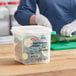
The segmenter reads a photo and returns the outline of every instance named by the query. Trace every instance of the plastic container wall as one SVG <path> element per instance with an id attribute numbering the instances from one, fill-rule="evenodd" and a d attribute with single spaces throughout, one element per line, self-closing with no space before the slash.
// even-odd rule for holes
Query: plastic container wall
<path id="1" fill-rule="evenodd" d="M 8 8 L 10 13 L 11 21 L 11 27 L 18 26 L 20 26 L 20 24 L 16 21 L 14 17 L 14 13 L 15 13 L 20 2 L 8 2 Z"/>
<path id="2" fill-rule="evenodd" d="M 9 0 L 9 2 L 19 2 L 21 0 Z"/>
<path id="3" fill-rule="evenodd" d="M 5 2 L 9 2 L 11 0 L 0 0 L 0 3 Z"/>
<path id="4" fill-rule="evenodd" d="M 21 26 L 17 27 L 13 27 L 12 30 L 14 37 L 14 43 L 15 41 L 14 45 L 15 49 L 15 54 L 14 52 L 15 56 L 15 60 L 16 60 L 24 64 L 34 64 L 45 63 L 49 63 L 50 61 L 50 41 L 51 35 L 50 34 L 51 30 L 47 27 L 39 26 Z"/>
<path id="5" fill-rule="evenodd" d="M 9 12 L 7 8 L 6 7 L 7 3 L 1 2 L 0 3 L 0 36 L 5 36 L 9 35 Z"/>

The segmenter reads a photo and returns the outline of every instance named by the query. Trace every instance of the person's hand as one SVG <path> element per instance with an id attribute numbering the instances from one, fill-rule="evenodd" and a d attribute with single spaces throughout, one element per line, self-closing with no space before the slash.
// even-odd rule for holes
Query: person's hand
<path id="1" fill-rule="evenodd" d="M 76 20 L 71 23 L 63 26 L 60 32 L 62 36 L 72 36 L 74 33 L 76 36 Z"/>
<path id="2" fill-rule="evenodd" d="M 38 14 L 37 14 L 35 18 L 36 24 L 39 25 L 43 26 L 48 27 L 52 30 L 52 25 L 46 17 L 42 15 Z"/>

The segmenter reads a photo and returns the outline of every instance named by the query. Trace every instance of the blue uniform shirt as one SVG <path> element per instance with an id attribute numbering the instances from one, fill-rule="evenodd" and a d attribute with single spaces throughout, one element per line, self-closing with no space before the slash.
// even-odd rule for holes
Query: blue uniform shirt
<path id="1" fill-rule="evenodd" d="M 62 27 L 67 24 L 72 22 L 72 21 L 76 19 L 76 0 L 21 0 L 20 3 L 20 4 L 15 14 L 15 18 L 18 22 L 19 24 L 24 25 L 28 25 L 29 23 L 30 16 L 31 16 L 36 13 L 36 4 L 38 4 L 40 12 L 40 13 L 48 18 L 52 25 L 53 29 L 54 30 L 58 33 L 59 33 Z"/>

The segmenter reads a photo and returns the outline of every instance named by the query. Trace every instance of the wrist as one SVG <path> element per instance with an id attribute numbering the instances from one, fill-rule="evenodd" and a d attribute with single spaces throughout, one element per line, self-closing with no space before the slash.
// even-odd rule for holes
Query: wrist
<path id="1" fill-rule="evenodd" d="M 36 23 L 35 19 L 36 17 L 36 15 L 32 15 L 30 18 L 30 19 L 29 23 L 33 25 L 37 24 Z"/>

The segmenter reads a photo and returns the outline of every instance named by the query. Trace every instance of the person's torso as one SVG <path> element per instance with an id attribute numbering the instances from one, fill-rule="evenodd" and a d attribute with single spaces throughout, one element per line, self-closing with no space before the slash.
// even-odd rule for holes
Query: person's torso
<path id="1" fill-rule="evenodd" d="M 38 2 L 39 9 L 41 14 L 42 14 L 47 17 L 52 24 L 53 25 L 53 29 L 57 31 L 58 34 L 60 30 L 63 26 L 63 25 L 67 24 L 71 22 L 75 19 L 75 6 L 74 1 L 76 1 L 76 0 L 37 0 Z"/>

